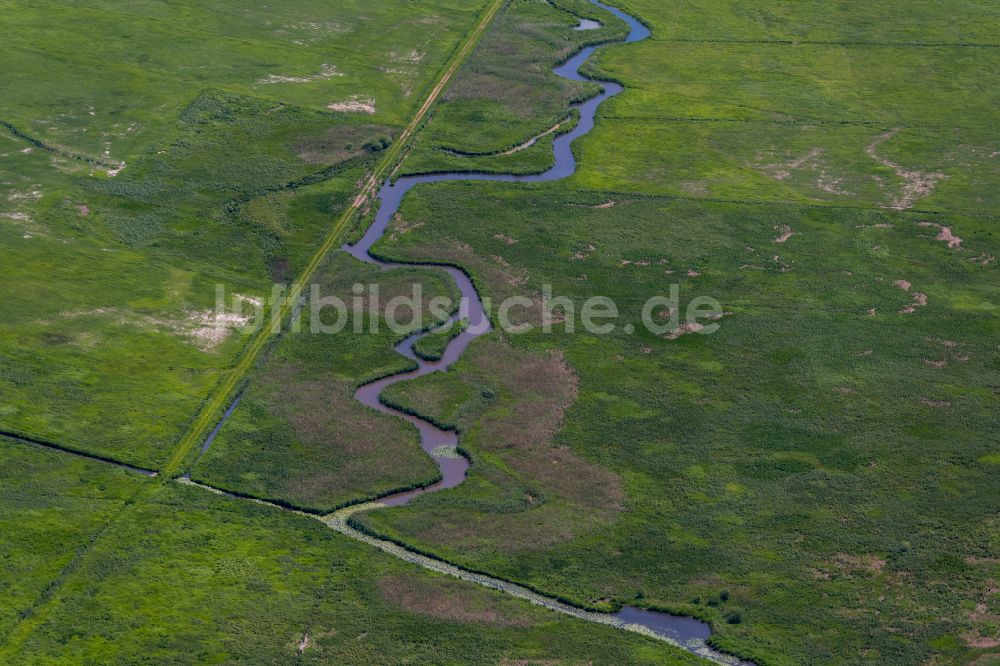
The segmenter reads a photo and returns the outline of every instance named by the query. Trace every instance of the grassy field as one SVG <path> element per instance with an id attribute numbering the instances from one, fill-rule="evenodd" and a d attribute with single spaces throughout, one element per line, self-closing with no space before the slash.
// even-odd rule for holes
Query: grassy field
<path id="1" fill-rule="evenodd" d="M 243 494 L 279 499 L 301 507 L 329 512 L 351 501 L 381 496 L 401 487 L 426 484 L 435 480 L 439 470 L 420 448 L 417 431 L 400 420 L 376 413 L 354 401 L 353 392 L 363 382 L 406 369 L 410 363 L 392 349 L 405 335 L 392 332 L 384 322 L 385 305 L 395 296 L 411 294 L 410 285 L 420 283 L 425 303 L 436 296 L 458 298 L 453 284 L 445 273 L 414 269 L 392 272 L 383 277 L 375 267 L 358 262 L 345 253 L 335 253 L 323 268 L 317 282 L 324 297 L 335 295 L 350 303 L 351 285 L 379 283 L 379 309 L 367 300 L 363 316 L 377 316 L 381 333 L 353 334 L 355 317 L 351 315 L 342 334 L 313 334 L 310 310 L 304 313 L 301 333 L 288 333 L 251 378 L 239 406 L 193 474 L 196 480 Z M 423 319 L 414 322 L 414 331 L 434 323 L 425 308 Z M 335 313 L 327 310 L 324 321 L 332 326 Z M 399 314 L 405 321 L 410 316 L 400 310 Z"/>
<path id="2" fill-rule="evenodd" d="M 114 467 L 0 438 L 0 450 L 5 464 L 0 469 L 0 529 L 5 536 L 0 546 L 0 646 L 7 634 L 47 593 L 49 586 L 74 559 L 78 551 L 98 535 L 108 520 L 122 509 L 141 487 L 152 481 Z"/>
<path id="3" fill-rule="evenodd" d="M 570 297 L 611 296 L 623 311 L 618 330 L 608 337 L 529 334 L 478 341 L 454 371 L 392 388 L 389 400 L 459 429 L 475 463 L 469 482 L 459 488 L 362 519 L 370 528 L 457 562 L 595 605 L 633 602 L 688 612 L 712 620 L 720 645 L 766 663 L 991 663 L 997 659 L 1000 604 L 997 593 L 997 401 L 1000 279 L 996 278 L 998 147 L 995 89 L 989 88 L 1000 54 L 987 26 L 998 26 L 996 9 L 979 4 L 935 5 L 788 3 L 764 9 L 746 4 L 635 2 L 625 3 L 655 30 L 651 42 L 602 50 L 591 73 L 623 80 L 630 89 L 601 108 L 598 130 L 576 145 L 582 168 L 565 186 L 529 187 L 454 184 L 421 189 L 405 203 L 400 225 L 413 230 L 378 248 L 387 257 L 451 262 L 466 267 L 494 300 L 520 292 L 539 302 L 543 283 Z M 701 294 L 719 298 L 726 313 L 712 336 L 626 334 L 620 324 L 638 326 L 641 302 L 677 283 L 682 305 Z M 554 402 L 552 354 L 566 362 L 564 400 Z M 566 481 L 591 480 L 587 492 Z"/>
<path id="4" fill-rule="evenodd" d="M 458 427 L 475 464 L 467 484 L 367 518 L 372 528 L 460 563 L 593 604 L 637 601 L 711 618 L 721 644 L 769 663 L 831 663 L 862 656 L 884 663 L 969 660 L 986 653 L 996 629 L 996 542 L 997 474 L 998 293 L 996 270 L 975 261 L 1000 251 L 992 231 L 995 217 L 947 216 L 963 243 L 950 248 L 926 222 L 943 218 L 896 211 L 715 203 L 547 187 L 452 184 L 422 188 L 405 203 L 400 224 L 414 229 L 377 249 L 391 257 L 459 261 L 490 291 L 504 273 L 523 277 L 522 293 L 538 294 L 545 283 L 578 301 L 595 293 L 612 297 L 622 309 L 617 332 L 606 336 L 531 333 L 477 341 L 455 371 L 394 387 L 388 398 Z M 640 307 L 646 295 L 665 294 L 678 283 L 682 309 L 694 296 L 716 296 L 727 313 L 716 334 L 667 340 L 641 330 Z M 920 292 L 928 302 L 907 313 Z M 620 330 L 626 323 L 640 328 L 633 336 Z"/>
<path id="5" fill-rule="evenodd" d="M 41 10 L 26 3 L 5 3 L 12 35 L 0 47 L 5 64 L 0 87 L 5 103 L 0 122 L 0 239 L 18 260 L 6 264 L 0 342 L 0 427 L 147 466 L 158 466 L 207 396 L 226 375 L 246 340 L 233 326 L 216 326 L 211 314 L 219 282 L 246 301 L 270 295 L 272 282 L 288 282 L 299 270 L 380 154 L 427 95 L 430 84 L 476 18 L 480 6 L 446 1 L 415 4 L 407 2 L 353 3 L 282 2 L 258 8 L 227 7 L 225 3 L 138 4 L 124 11 L 106 2 L 63 4 Z"/>
<path id="6" fill-rule="evenodd" d="M 693 615 L 712 622 L 717 646 L 762 664 L 988 664 L 1000 661 L 1000 347 L 998 70 L 1000 11 L 984 2 L 782 3 L 623 0 L 654 32 L 650 41 L 601 50 L 588 72 L 628 86 L 599 110 L 597 129 L 575 146 L 581 169 L 567 182 L 537 186 L 451 183 L 414 189 L 378 253 L 403 260 L 461 265 L 487 297 L 528 296 L 534 305 L 515 320 L 537 325 L 546 286 L 578 303 L 594 294 L 612 297 L 621 311 L 611 334 L 496 332 L 474 342 L 455 369 L 390 388 L 386 400 L 458 431 L 473 464 L 464 485 L 356 519 L 367 528 L 464 566 L 606 611 L 624 603 Z M 221 2 L 113 6 L 100 0 L 40 8 L 18 0 L 1 3 L 12 29 L 0 49 L 0 242 L 12 255 L 0 293 L 0 431 L 15 431 L 146 467 L 188 468 L 196 449 L 175 444 L 233 373 L 248 336 L 211 320 L 216 283 L 245 306 L 299 275 L 377 163 L 395 159 L 403 132 L 483 8 L 450 0 L 325 4 L 310 0 L 244 8 Z M 659 643 L 569 619 L 427 572 L 346 539 L 304 517 L 1 438 L 0 658 L 16 663 L 483 663 L 514 664 L 694 663 L 695 659 Z M 285 335 L 252 369 L 240 404 L 192 476 L 220 488 L 319 511 L 432 480 L 437 472 L 408 425 L 358 406 L 351 397 L 358 384 L 408 366 L 392 349 L 402 334 Z M 399 171 L 538 171 L 550 165 L 552 136 L 575 122 L 567 107 L 593 88 L 562 82 L 550 70 L 583 44 L 619 38 L 625 28 L 583 0 L 511 0 L 423 124 Z M 345 296 L 354 282 L 379 281 L 384 300 L 421 282 L 427 296 L 454 293 L 441 274 L 409 269 L 385 275 L 334 252 L 315 274 L 325 293 Z M 642 302 L 679 286 L 679 309 L 703 295 L 724 308 L 713 335 L 643 329 Z M 451 334 L 424 339 L 417 352 L 434 359 Z M 581 15 L 604 21 L 599 31 L 573 31 Z M 550 128 L 532 147 L 510 151 Z"/>
<path id="7" fill-rule="evenodd" d="M 5 663 L 57 664 L 214 663 L 290 664 L 369 663 L 545 663 L 695 664 L 698 660 L 653 641 L 569 619 L 444 576 L 430 574 L 337 535 L 319 521 L 173 484 L 158 487 L 149 501 L 123 521 L 108 527 L 107 522 L 142 484 L 155 483 L 102 464 L 2 442 L 5 470 L 0 520 L 3 524 L 0 644 L 20 615 L 27 614 L 73 557 L 76 548 L 94 541 L 44 622 L 15 654 L 4 654 Z"/>
<path id="8" fill-rule="evenodd" d="M 419 136 L 402 169 L 403 173 L 420 173 L 442 171 L 539 172 L 552 165 L 552 139 L 556 133 L 568 131 L 576 120 L 568 108 L 571 103 L 594 94 L 598 88 L 590 84 L 569 82 L 550 71 L 585 45 L 625 37 L 625 24 L 586 2 L 562 0 L 551 4 L 532 0 L 513 0 L 493 23 L 473 56 L 467 61 Z M 606 24 L 597 30 L 576 31 L 581 16 L 599 17 Z M 532 146 L 524 147 L 525 143 L 549 130 L 553 131 Z"/>
<path id="9" fill-rule="evenodd" d="M 593 188 L 705 198 L 788 201 L 818 200 L 846 206 L 895 205 L 935 210 L 996 211 L 997 158 L 996 109 L 1000 102 L 996 88 L 988 85 L 1000 65 L 1000 49 L 994 36 L 1000 17 L 996 7 L 967 1 L 944 8 L 934 3 L 842 3 L 835 9 L 818 2 L 784 3 L 764 9 L 752 3 L 683 3 L 631 0 L 623 4 L 653 27 L 653 39 L 639 44 L 601 50 L 594 69 L 628 84 L 630 91 L 603 106 L 599 115 L 601 130 L 583 139 L 577 148 L 583 162 L 574 182 Z M 898 128 L 898 134 L 872 147 L 879 137 Z"/>

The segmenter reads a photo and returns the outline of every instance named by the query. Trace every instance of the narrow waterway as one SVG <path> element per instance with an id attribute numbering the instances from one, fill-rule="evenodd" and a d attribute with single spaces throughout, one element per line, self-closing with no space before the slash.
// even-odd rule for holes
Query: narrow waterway
<path id="1" fill-rule="evenodd" d="M 416 363 L 418 369 L 384 378 L 361 387 L 354 397 L 370 408 L 407 420 L 419 430 L 422 448 L 438 463 L 442 479 L 433 486 L 383 497 L 375 503 L 350 508 L 329 518 L 328 524 L 342 532 L 418 564 L 502 590 L 541 605 L 587 620 L 615 626 L 669 641 L 718 663 L 746 666 L 751 664 L 713 650 L 705 641 L 711 636 L 710 626 L 696 619 L 628 607 L 615 614 L 597 613 L 574 608 L 504 581 L 468 572 L 361 533 L 348 525 L 348 517 L 373 508 L 404 505 L 420 495 L 455 487 L 465 480 L 469 462 L 457 452 L 458 438 L 455 432 L 441 429 L 426 420 L 382 404 L 379 397 L 387 387 L 435 372 L 446 370 L 459 360 L 471 342 L 491 330 L 491 324 L 478 293 L 467 275 L 455 267 L 428 267 L 428 270 L 444 270 L 453 278 L 461 294 L 461 308 L 450 320 L 454 323 L 465 319 L 469 326 L 448 344 L 441 359 L 433 362 L 421 359 L 413 351 L 414 344 L 430 332 L 417 333 L 403 341 L 395 350 Z M 384 272 L 402 265 L 381 261 L 370 253 L 372 247 L 386 232 L 406 193 L 418 184 L 452 181 L 546 182 L 564 179 L 576 172 L 576 160 L 572 151 L 573 141 L 593 130 L 597 108 L 607 99 L 621 93 L 624 87 L 616 83 L 589 79 L 580 74 L 579 69 L 599 47 L 586 47 L 553 72 L 571 81 L 598 83 L 603 90 L 594 97 L 573 107 L 579 111 L 579 122 L 573 130 L 554 139 L 555 165 L 544 173 L 521 176 L 516 175 L 457 172 L 403 177 L 386 183 L 379 192 L 380 205 L 374 221 L 360 241 L 343 248 L 359 260 L 379 266 Z M 634 17 L 596 0 L 589 1 L 625 21 L 631 29 L 624 43 L 634 43 L 648 38 L 651 32 Z M 584 20 L 580 29 L 591 29 L 601 24 Z"/>

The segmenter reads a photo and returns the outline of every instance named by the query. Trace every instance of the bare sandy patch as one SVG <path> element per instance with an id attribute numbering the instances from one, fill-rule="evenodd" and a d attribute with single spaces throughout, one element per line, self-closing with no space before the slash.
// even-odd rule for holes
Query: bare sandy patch
<path id="1" fill-rule="evenodd" d="M 422 62 L 426 54 L 417 50 L 412 50 L 404 54 L 398 54 L 394 52 L 390 52 L 389 56 L 389 60 L 396 63 L 418 64 Z"/>
<path id="2" fill-rule="evenodd" d="M 610 201 L 604 203 L 593 206 L 593 208 L 598 209 L 606 209 L 614 207 L 617 203 L 612 200 L 608 200 Z"/>
<path id="3" fill-rule="evenodd" d="M 501 233 L 497 233 L 492 237 L 496 240 L 503 242 L 508 245 L 515 245 L 518 241 L 511 237 L 505 235 Z"/>
<path id="4" fill-rule="evenodd" d="M 921 398 L 921 403 L 927 407 L 936 408 L 946 408 L 951 406 L 951 402 L 942 400 L 934 400 L 926 398 Z"/>
<path id="5" fill-rule="evenodd" d="M 334 111 L 343 112 L 354 112 L 365 113 L 371 115 L 376 113 L 377 109 L 374 98 L 357 95 L 353 95 L 349 99 L 328 104 L 327 108 Z"/>
<path id="6" fill-rule="evenodd" d="M 775 226 L 775 229 L 780 231 L 780 235 L 771 242 L 781 244 L 789 240 L 795 233 L 790 226 L 786 225 Z"/>
<path id="7" fill-rule="evenodd" d="M 148 315 L 142 315 L 112 307 L 99 307 L 88 310 L 61 312 L 59 316 L 65 318 L 74 318 L 98 316 L 106 317 L 114 316 L 118 325 L 135 327 L 140 329 L 165 331 L 188 339 L 205 352 L 214 352 L 234 331 L 249 325 L 253 320 L 256 313 L 230 312 L 217 312 L 213 310 L 196 311 L 186 310 L 181 317 L 156 317 Z M 238 299 L 254 303 L 259 307 L 261 300 L 237 295 Z"/>
<path id="8" fill-rule="evenodd" d="M 830 176 L 825 170 L 821 170 L 819 175 L 815 183 L 815 187 L 820 190 L 828 193 L 843 196 L 851 196 L 853 193 L 847 190 L 842 189 L 843 179 Z"/>
<path id="9" fill-rule="evenodd" d="M 824 150 L 818 147 L 811 150 L 803 156 L 786 161 L 767 164 L 758 164 L 757 167 L 767 175 L 779 181 L 783 181 L 790 177 L 794 171 L 808 167 L 813 167 L 817 165 L 817 161 Z"/>
<path id="10" fill-rule="evenodd" d="M 11 220 L 15 222 L 27 223 L 31 223 L 32 219 L 29 214 L 21 212 L 0 212 L 0 218 L 3 218 Z"/>
<path id="11" fill-rule="evenodd" d="M 335 65 L 324 63 L 318 73 L 306 76 L 297 76 L 279 75 L 271 74 L 257 81 L 258 84 L 265 85 L 288 83 L 309 83 L 344 76 L 344 73 L 338 71 Z"/>
<path id="12" fill-rule="evenodd" d="M 14 203 L 32 203 L 39 200 L 42 196 L 42 192 L 39 190 L 33 190 L 31 191 L 15 191 L 10 193 L 7 198 L 8 201 Z"/>
<path id="13" fill-rule="evenodd" d="M 917 292 L 913 292 L 913 302 L 900 310 L 900 314 L 913 314 L 917 308 L 926 306 L 928 302 L 928 298 L 925 293 Z"/>
<path id="14" fill-rule="evenodd" d="M 393 217 L 390 231 L 389 240 L 393 241 L 406 234 L 414 230 L 425 226 L 425 222 L 421 221 L 417 221 L 409 222 L 404 219 L 401 214 L 397 213 Z"/>
<path id="15" fill-rule="evenodd" d="M 873 142 L 866 147 L 866 153 L 874 160 L 882 166 L 892 169 L 905 183 L 900 193 L 893 201 L 889 207 L 898 210 L 909 209 L 919 200 L 929 195 L 937 184 L 948 177 L 944 173 L 924 172 L 916 170 L 908 170 L 897 164 L 879 155 L 877 150 L 880 145 L 896 136 L 904 128 L 896 128 L 878 136 Z"/>
<path id="16" fill-rule="evenodd" d="M 955 249 L 961 247 L 962 243 L 962 239 L 954 235 L 951 228 L 934 222 L 922 221 L 917 224 L 922 227 L 931 227 L 939 229 L 940 233 L 936 236 L 935 240 L 946 242 L 949 248 Z"/>
<path id="17" fill-rule="evenodd" d="M 697 332 L 704 329 L 704 325 L 697 322 L 688 323 L 682 324 L 672 331 L 664 335 L 664 338 L 668 340 L 675 340 L 685 335 Z"/>
<path id="18" fill-rule="evenodd" d="M 968 613 L 969 620 L 978 626 L 962 635 L 963 641 L 970 647 L 974 649 L 991 649 L 1000 647 L 1000 636 L 995 629 L 1000 622 L 1000 614 L 990 612 L 991 599 L 999 593 L 1000 589 L 993 580 L 988 580 L 986 589 L 980 596 L 973 610 Z"/>

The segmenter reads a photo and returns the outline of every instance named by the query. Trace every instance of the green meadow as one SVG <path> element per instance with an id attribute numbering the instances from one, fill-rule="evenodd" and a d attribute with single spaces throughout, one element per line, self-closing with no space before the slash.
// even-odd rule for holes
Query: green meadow
<path id="1" fill-rule="evenodd" d="M 458 298 L 447 273 L 414 269 L 393 272 L 383 277 L 375 267 L 358 262 L 345 253 L 335 253 L 323 268 L 315 281 L 323 297 L 336 296 L 350 304 L 352 284 L 380 284 L 377 304 L 366 294 L 361 313 L 349 313 L 343 321 L 344 330 L 336 334 L 315 334 L 313 316 L 318 315 L 324 325 L 336 325 L 337 313 L 331 309 L 315 313 L 305 308 L 298 333 L 287 333 L 249 381 L 239 406 L 195 469 L 193 479 L 222 489 L 256 497 L 271 498 L 311 510 L 330 512 L 352 502 L 379 497 L 405 487 L 429 484 L 439 476 L 436 464 L 420 449 L 417 431 L 403 421 L 377 413 L 359 404 L 352 395 L 361 383 L 410 368 L 409 362 L 392 349 L 407 333 L 394 333 L 385 322 L 385 305 L 396 296 L 410 296 L 412 284 L 420 284 L 424 301 L 421 318 L 413 317 L 412 332 L 436 323 L 428 313 L 427 302 L 436 297 Z M 396 314 L 404 322 L 414 314 L 400 309 Z M 365 333 L 354 333 L 356 320 L 360 318 Z M 370 332 L 371 325 L 378 326 L 380 333 Z"/>
<path id="2" fill-rule="evenodd" d="M 1000 117 L 1000 9 L 986 2 L 790 2 L 622 0 L 654 33 L 643 43 L 602 47 L 584 71 L 627 87 L 599 109 L 595 131 L 575 143 L 579 171 L 560 184 L 448 183 L 415 187 L 375 251 L 396 261 L 459 265 L 492 302 L 526 295 L 513 318 L 529 331 L 495 331 L 475 341 L 454 368 L 389 388 L 383 401 L 457 431 L 472 467 L 464 484 L 399 507 L 357 514 L 351 524 L 427 554 L 593 609 L 611 611 L 625 604 L 698 617 L 712 624 L 714 646 L 761 664 L 991 664 L 1000 658 L 1000 276 Z M 8 35 L 0 46 L 0 242 L 5 250 L 0 312 L 0 429 L 147 468 L 162 468 L 202 408 L 231 375 L 251 337 L 241 326 L 274 286 L 291 283 L 420 106 L 488 4 L 452 0 L 236 3 L 62 3 L 50 7 L 0 0 Z M 660 642 L 569 618 L 430 572 L 348 539 L 308 516 L 0 437 L 0 662 L 16 663 L 705 664 Z M 336 250 L 323 258 L 314 280 L 324 294 L 348 299 L 353 284 L 379 283 L 383 305 L 366 302 L 339 335 L 313 335 L 307 307 L 296 330 L 277 336 L 241 383 L 241 401 L 209 450 L 183 461 L 193 480 L 232 493 L 318 513 L 433 481 L 439 473 L 411 426 L 354 402 L 357 386 L 412 366 L 392 349 L 409 333 L 439 323 L 427 315 L 402 332 L 387 329 L 383 303 L 419 283 L 426 298 L 456 295 L 446 273 L 413 267 L 383 273 Z M 552 139 L 577 121 L 569 106 L 597 89 L 560 80 L 550 70 L 584 45 L 618 41 L 626 26 L 584 0 L 509 0 L 406 146 L 397 174 L 450 170 L 530 173 L 550 167 Z M 581 303 L 596 295 L 612 298 L 619 311 L 603 334 L 580 330 Z M 689 304 L 705 296 L 720 303 L 719 315 L 682 327 Z M 435 331 L 414 348 L 423 358 L 438 358 L 456 331 Z M 221 323 L 211 317 L 220 283 L 238 316 Z M 540 328 L 549 291 L 562 300 L 552 332 Z M 647 298 L 676 298 L 649 311 L 655 332 L 642 322 Z M 365 205 L 349 232 L 357 238 L 373 211 Z M 574 31 L 582 16 L 602 21 L 598 30 Z M 358 316 L 380 323 L 377 332 L 354 330 Z"/>
<path id="3" fill-rule="evenodd" d="M 429 573 L 337 535 L 317 520 L 171 483 L 152 489 L 150 499 L 109 527 L 108 520 L 141 491 L 156 482 L 102 464 L 4 441 L 0 443 L 5 460 L 0 521 L 3 525 L 0 650 L 4 662 L 41 664 L 138 663 L 188 664 L 193 663 L 316 664 L 343 663 L 545 663 L 697 664 L 698 659 L 622 632 L 569 619 L 444 576 Z M 10 639 L 15 623 L 37 619 L 37 628 L 14 647 Z"/>
<path id="4" fill-rule="evenodd" d="M 339 211 L 354 198 L 357 183 L 423 100 L 443 64 L 478 16 L 480 6 L 446 1 L 366 3 L 279 2 L 257 7 L 235 7 L 225 3 L 131 4 L 127 9 L 102 1 L 41 7 L 15 2 L 4 4 L 8 37 L 1 46 L 0 95 L 5 101 L 0 117 L 0 238 L 9 252 L 0 294 L 0 428 L 150 467 L 160 466 L 204 400 L 226 375 L 247 339 L 236 326 L 214 323 L 215 285 L 220 284 L 249 311 L 251 301 L 270 296 L 272 283 L 287 283 L 300 271 Z"/>

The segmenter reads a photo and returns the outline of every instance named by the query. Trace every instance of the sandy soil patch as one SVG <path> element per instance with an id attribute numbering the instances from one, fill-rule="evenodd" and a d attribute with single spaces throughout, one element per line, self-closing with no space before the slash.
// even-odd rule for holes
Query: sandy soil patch
<path id="1" fill-rule="evenodd" d="M 901 210 L 911 208 L 919 200 L 929 195 L 937 184 L 948 177 L 945 174 L 906 169 L 899 165 L 879 155 L 877 150 L 880 145 L 896 136 L 904 128 L 896 128 L 879 136 L 870 144 L 866 148 L 866 154 L 882 166 L 892 169 L 905 183 L 901 191 L 891 204 L 890 208 Z"/>
<path id="2" fill-rule="evenodd" d="M 389 238 L 390 241 L 395 241 L 401 236 L 421 227 L 425 226 L 425 222 L 421 221 L 407 222 L 400 213 L 396 213 L 393 218 Z"/>
<path id="3" fill-rule="evenodd" d="M 0 212 L 0 218 L 3 218 L 11 220 L 15 222 L 28 223 L 32 223 L 32 218 L 27 213 L 19 212 Z"/>
<path id="4" fill-rule="evenodd" d="M 257 81 L 258 84 L 265 85 L 287 83 L 309 83 L 344 76 L 344 73 L 338 71 L 335 65 L 325 63 L 321 65 L 320 72 L 307 76 L 297 76 L 279 75 L 271 74 Z"/>
<path id="5" fill-rule="evenodd" d="M 672 331 L 664 335 L 664 338 L 668 340 L 675 340 L 685 335 L 697 332 L 703 329 L 705 325 L 695 322 L 682 324 Z"/>
<path id="6" fill-rule="evenodd" d="M 921 398 L 921 403 L 927 407 L 936 408 L 946 408 L 951 406 L 951 402 L 942 400 L 934 400 L 926 398 Z"/>
<path id="7" fill-rule="evenodd" d="M 913 314 L 917 308 L 926 306 L 928 302 L 928 298 L 925 293 L 917 292 L 913 292 L 913 302 L 905 307 L 899 312 L 902 314 Z"/>
<path id="8" fill-rule="evenodd" d="M 32 203 L 39 200 L 43 193 L 39 190 L 33 190 L 31 191 L 15 191 L 10 193 L 7 198 L 8 201 L 14 203 Z"/>
<path id="9" fill-rule="evenodd" d="M 962 244 L 962 239 L 954 235 L 951 228 L 934 222 L 924 221 L 920 221 L 917 226 L 926 227 L 931 227 L 939 229 L 940 233 L 936 236 L 935 240 L 946 242 L 949 248 L 960 248 Z"/>
<path id="10" fill-rule="evenodd" d="M 508 245 L 515 245 L 518 241 L 511 237 L 505 235 L 501 233 L 497 233 L 492 237 L 496 240 L 503 242 Z"/>
<path id="11" fill-rule="evenodd" d="M 978 626 L 962 635 L 964 642 L 970 647 L 976 649 L 991 649 L 1000 647 L 1000 634 L 996 632 L 996 627 L 1000 622 L 1000 614 L 991 612 L 990 608 L 993 597 L 1000 593 L 1000 589 L 993 580 L 989 580 L 985 591 L 981 596 L 974 609 L 968 613 L 968 619 L 980 626 Z"/>
<path id="12" fill-rule="evenodd" d="M 370 115 L 376 113 L 377 109 L 374 98 L 357 95 L 353 95 L 349 99 L 328 104 L 327 108 L 334 111 L 343 112 L 352 112 L 365 113 Z"/>
<path id="13" fill-rule="evenodd" d="M 599 209 L 607 209 L 613 207 L 618 204 L 614 201 L 609 200 L 609 201 L 602 204 L 596 205 L 592 208 Z"/>
<path id="14" fill-rule="evenodd" d="M 82 311 L 66 311 L 59 313 L 62 318 L 75 318 L 95 316 L 115 316 L 117 324 L 150 330 L 165 330 L 176 335 L 187 338 L 204 352 L 214 352 L 234 331 L 249 325 L 253 320 L 256 313 L 256 307 L 254 313 L 230 312 L 218 313 L 214 310 L 195 311 L 187 309 L 181 317 L 156 317 L 148 315 L 142 315 L 112 307 L 100 307 Z M 236 295 L 238 299 L 256 304 L 259 309 L 261 302 L 256 298 Z"/>
<path id="15" fill-rule="evenodd" d="M 821 148 L 812 148 L 806 155 L 783 162 L 779 162 L 768 164 L 759 164 L 758 168 L 771 177 L 779 181 L 783 181 L 790 177 L 793 171 L 807 167 L 816 165 L 817 160 L 823 151 Z"/>
<path id="16" fill-rule="evenodd" d="M 426 54 L 416 50 L 412 50 L 405 54 L 398 54 L 394 52 L 390 52 L 389 56 L 389 60 L 396 63 L 418 64 L 422 62 Z"/>
<path id="17" fill-rule="evenodd" d="M 775 226 L 775 229 L 780 231 L 780 235 L 771 242 L 780 244 L 784 243 L 790 239 L 795 233 L 790 226 L 786 225 Z"/>
<path id="18" fill-rule="evenodd" d="M 829 175 L 825 170 L 821 170 L 819 175 L 815 183 L 815 187 L 820 190 L 828 193 L 843 196 L 850 196 L 854 193 L 840 188 L 843 182 L 843 178 L 836 178 Z"/>

